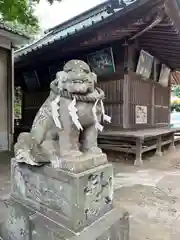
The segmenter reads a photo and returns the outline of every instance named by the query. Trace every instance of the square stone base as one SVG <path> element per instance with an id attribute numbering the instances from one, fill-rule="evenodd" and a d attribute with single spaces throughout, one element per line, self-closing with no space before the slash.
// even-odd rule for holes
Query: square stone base
<path id="1" fill-rule="evenodd" d="M 115 208 L 107 213 L 99 219 L 89 226 L 83 230 L 77 233 L 67 228 L 46 216 L 41 214 L 38 212 L 29 208 L 18 201 L 12 198 L 8 205 L 8 216 L 6 221 L 1 228 L 1 236 L 3 240 L 68 240 L 105 240 L 129 240 L 129 223 L 128 214 L 121 209 Z"/>
<path id="2" fill-rule="evenodd" d="M 6 220 L 1 229 L 1 234 L 4 240 L 89 240 L 128 240 L 128 215 L 118 208 L 114 208 L 113 201 L 113 169 L 111 164 L 103 164 L 82 172 L 76 173 L 57 168 L 57 169 L 50 166 L 36 167 L 18 163 L 12 159 L 11 170 L 11 187 L 12 185 L 11 199 L 6 203 L 8 212 Z"/>
<path id="3" fill-rule="evenodd" d="M 89 225 L 112 209 L 113 188 L 112 184 L 113 174 L 112 164 L 105 164 L 80 173 L 73 173 L 59 169 L 55 169 L 49 166 L 41 167 L 31 167 L 25 164 L 20 164 L 15 161 L 12 161 L 11 170 L 12 174 L 11 178 L 12 182 L 12 196 L 31 208 L 35 209 L 39 212 L 57 221 L 66 226 L 70 229 L 77 232 L 82 230 L 85 227 Z"/>

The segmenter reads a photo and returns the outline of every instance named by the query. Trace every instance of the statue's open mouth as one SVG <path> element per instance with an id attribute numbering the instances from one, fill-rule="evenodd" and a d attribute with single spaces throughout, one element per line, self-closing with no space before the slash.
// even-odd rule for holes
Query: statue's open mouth
<path id="1" fill-rule="evenodd" d="M 86 79 L 82 79 L 84 80 L 78 79 L 74 79 L 73 78 L 72 83 L 81 83 L 81 84 L 86 82 L 84 81 L 89 81 Z"/>
<path id="2" fill-rule="evenodd" d="M 83 83 L 83 81 L 81 80 L 73 80 L 72 83 Z"/>

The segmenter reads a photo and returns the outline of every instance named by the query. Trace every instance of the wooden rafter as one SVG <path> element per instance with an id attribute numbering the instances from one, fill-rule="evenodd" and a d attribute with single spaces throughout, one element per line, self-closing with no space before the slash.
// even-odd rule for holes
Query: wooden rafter
<path id="1" fill-rule="evenodd" d="M 157 42 L 155 41 L 151 41 L 151 38 L 149 41 L 145 41 L 141 40 L 140 42 L 141 46 L 147 46 L 155 48 L 157 48 L 163 51 L 172 52 L 174 51 L 177 53 L 176 51 L 179 50 L 180 50 L 180 43 L 177 45 L 171 45 L 171 43 L 167 41 L 166 44 L 161 42 L 162 41 Z"/>
<path id="2" fill-rule="evenodd" d="M 134 36 L 129 39 L 129 40 L 133 40 L 137 38 L 138 37 L 139 37 L 149 30 L 151 29 L 162 21 L 163 17 L 161 16 L 160 16 L 155 19 L 155 20 L 148 24 L 142 29 L 140 29 L 140 31 L 134 35 Z"/>
<path id="3" fill-rule="evenodd" d="M 161 38 L 158 34 L 158 36 L 150 35 L 145 35 L 143 36 L 139 39 L 139 40 L 143 42 L 149 43 L 151 40 L 151 43 L 160 44 L 164 44 L 162 45 L 169 43 L 171 43 L 172 47 L 174 44 L 174 46 L 178 45 L 176 46 L 180 45 L 179 38 L 178 36 L 174 37 L 170 36 L 166 36 L 166 38 L 161 36 Z"/>

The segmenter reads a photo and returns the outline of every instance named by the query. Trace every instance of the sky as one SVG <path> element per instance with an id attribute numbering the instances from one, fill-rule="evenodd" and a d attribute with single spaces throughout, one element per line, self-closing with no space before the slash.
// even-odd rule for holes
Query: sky
<path id="1" fill-rule="evenodd" d="M 45 30 L 61 23 L 85 11 L 105 1 L 106 0 L 64 0 L 60 3 L 55 2 L 52 6 L 49 5 L 46 0 L 41 0 L 39 4 L 38 4 L 36 8 L 36 12 L 35 12 L 39 19 L 41 29 L 44 31 Z"/>

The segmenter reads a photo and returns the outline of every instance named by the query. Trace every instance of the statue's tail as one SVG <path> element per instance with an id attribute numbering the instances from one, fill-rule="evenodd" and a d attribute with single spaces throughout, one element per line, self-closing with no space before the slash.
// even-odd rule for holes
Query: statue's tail
<path id="1" fill-rule="evenodd" d="M 21 133 L 18 138 L 18 140 L 14 147 L 15 157 L 16 160 L 21 163 L 26 163 L 26 164 L 38 166 L 43 164 L 49 162 L 49 160 L 47 160 L 45 154 L 42 153 L 42 151 L 41 147 L 35 140 L 32 136 L 31 133 Z"/>

